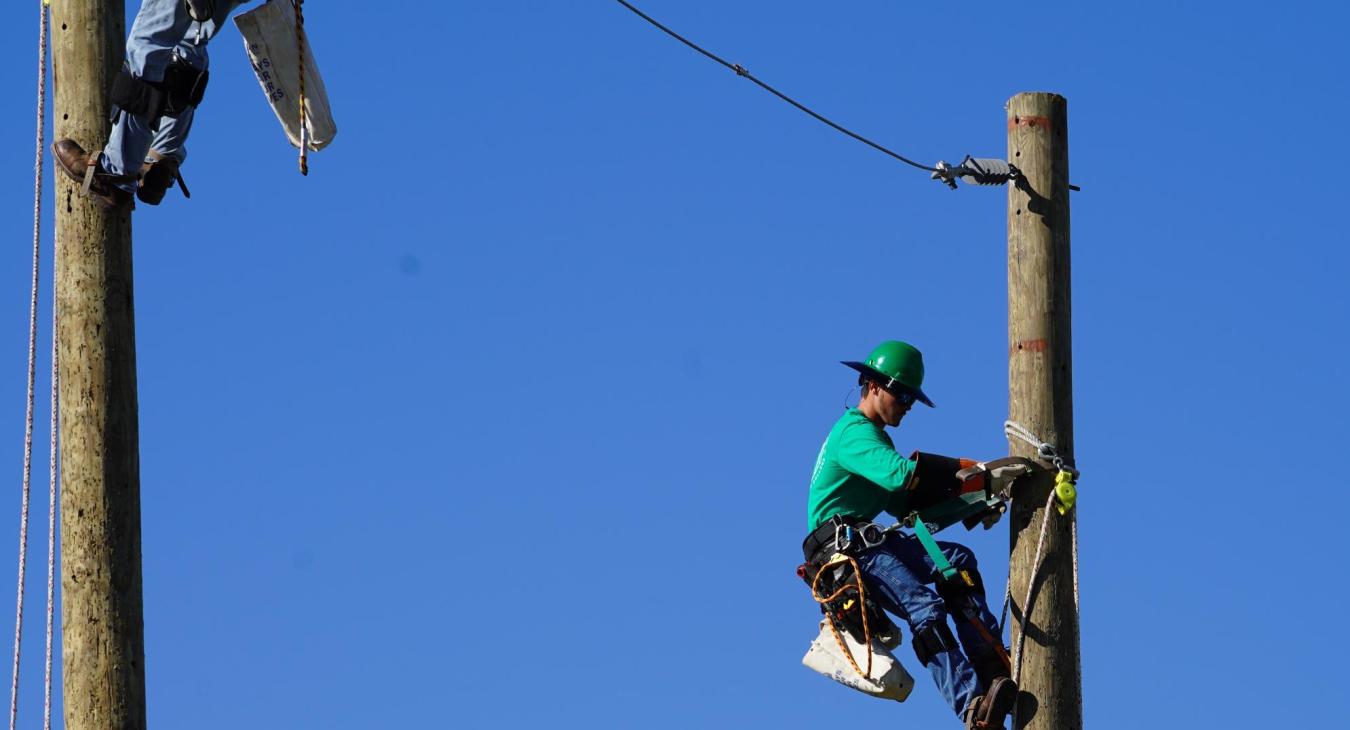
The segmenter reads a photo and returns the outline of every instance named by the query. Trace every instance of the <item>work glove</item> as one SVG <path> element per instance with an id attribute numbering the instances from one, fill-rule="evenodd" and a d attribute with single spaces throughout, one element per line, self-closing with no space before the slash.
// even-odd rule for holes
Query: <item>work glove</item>
<path id="1" fill-rule="evenodd" d="M 980 462 L 959 471 L 956 476 L 963 482 L 963 491 L 972 491 L 970 487 L 974 485 L 981 486 L 991 494 L 1006 499 L 1011 499 L 1011 487 L 1018 478 L 1032 473 L 1039 468 L 1035 462 L 1030 459 L 1010 456 L 997 459 L 987 462 Z"/>

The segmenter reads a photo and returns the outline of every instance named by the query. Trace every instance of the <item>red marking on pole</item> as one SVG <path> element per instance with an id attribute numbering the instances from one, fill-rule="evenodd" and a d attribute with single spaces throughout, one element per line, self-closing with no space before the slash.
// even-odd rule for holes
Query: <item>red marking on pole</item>
<path id="1" fill-rule="evenodd" d="M 1046 117 L 1026 116 L 1017 115 L 1008 120 L 1008 126 L 1009 130 L 1019 127 L 1030 127 L 1034 128 L 1038 127 L 1048 131 L 1051 129 L 1051 124 L 1050 119 Z"/>
<path id="2" fill-rule="evenodd" d="M 1032 340 L 1024 340 L 1016 344 L 1011 351 L 1045 352 L 1049 346 L 1047 341 L 1043 339 L 1034 339 Z"/>

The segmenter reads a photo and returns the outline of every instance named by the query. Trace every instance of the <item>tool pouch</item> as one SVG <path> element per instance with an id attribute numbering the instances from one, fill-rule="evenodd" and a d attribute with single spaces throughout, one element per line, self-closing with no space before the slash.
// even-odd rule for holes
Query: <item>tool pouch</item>
<path id="1" fill-rule="evenodd" d="M 299 42 L 303 42 L 306 139 L 302 141 L 300 102 L 300 50 L 297 44 L 296 18 L 293 4 L 288 0 L 269 0 L 258 7 L 236 16 L 234 20 L 244 41 L 246 52 L 263 91 L 292 145 L 298 148 L 304 143 L 313 152 L 329 145 L 337 132 L 326 90 L 307 36 L 301 31 Z"/>
<path id="2" fill-rule="evenodd" d="M 864 677 L 857 673 L 842 651 L 827 618 L 820 621 L 820 631 L 802 660 L 804 665 L 846 686 L 875 697 L 903 702 L 913 689 L 914 681 L 912 677 L 886 646 L 874 637 L 870 646 L 864 647 L 861 640 L 846 632 L 841 635 L 845 646 L 859 666 L 866 666 L 869 652 L 871 656 L 872 677 Z"/>

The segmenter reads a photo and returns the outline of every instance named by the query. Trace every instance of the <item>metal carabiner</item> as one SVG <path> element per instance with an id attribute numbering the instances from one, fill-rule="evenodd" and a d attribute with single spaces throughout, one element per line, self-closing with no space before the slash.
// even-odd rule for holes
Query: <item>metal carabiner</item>
<path id="1" fill-rule="evenodd" d="M 866 523 L 860 527 L 858 532 L 866 549 L 875 547 L 884 543 L 886 536 L 886 532 L 884 528 L 874 523 Z"/>
<path id="2" fill-rule="evenodd" d="M 834 547 L 835 551 L 841 553 L 848 550 L 852 543 L 851 529 L 848 525 L 842 524 L 836 524 L 835 528 Z"/>

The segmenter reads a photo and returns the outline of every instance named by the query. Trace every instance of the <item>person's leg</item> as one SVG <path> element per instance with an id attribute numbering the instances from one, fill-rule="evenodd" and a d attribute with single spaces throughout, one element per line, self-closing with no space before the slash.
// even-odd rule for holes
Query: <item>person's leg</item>
<path id="1" fill-rule="evenodd" d="M 174 116 L 167 115 L 161 118 L 160 128 L 154 135 L 151 148 L 157 151 L 160 156 L 173 159 L 180 165 L 184 162 L 187 155 L 186 143 L 190 132 L 195 114 L 195 108 L 189 107 L 180 113 Z M 147 162 L 153 161 L 147 158 Z"/>
<path id="2" fill-rule="evenodd" d="M 983 583 L 973 551 L 963 545 L 952 542 L 938 542 L 938 547 L 953 567 L 966 572 L 975 584 L 972 588 L 961 584 L 939 585 L 938 591 L 956 623 L 957 634 L 966 653 L 976 668 L 985 689 L 994 676 L 1008 676 L 1000 627 L 989 608 Z M 934 565 L 932 568 L 935 580 L 941 580 Z M 930 557 L 926 564 L 933 564 Z"/>
<path id="3" fill-rule="evenodd" d="M 99 158 L 99 163 L 105 171 L 116 177 L 113 184 L 129 193 L 135 190 L 136 179 L 140 174 L 142 165 L 150 148 L 155 132 L 145 118 L 125 111 L 119 111 L 108 142 Z"/>
<path id="4" fill-rule="evenodd" d="M 911 642 L 920 661 L 930 672 L 940 692 L 959 718 L 980 692 L 974 670 L 961 651 L 947 624 L 947 614 L 941 598 L 926 585 L 928 576 L 912 571 L 913 557 L 900 555 L 911 548 L 903 539 L 889 539 L 885 544 L 869 551 L 859 558 L 859 563 L 869 588 L 869 592 L 883 608 L 906 621 L 912 632 Z"/>
<path id="5" fill-rule="evenodd" d="M 195 110 L 190 107 L 176 115 L 162 117 L 160 128 L 156 133 L 145 163 L 144 171 L 137 194 L 141 201 L 150 205 L 159 205 L 166 192 L 180 177 L 179 168 L 186 156 L 186 140 L 192 124 Z"/>

